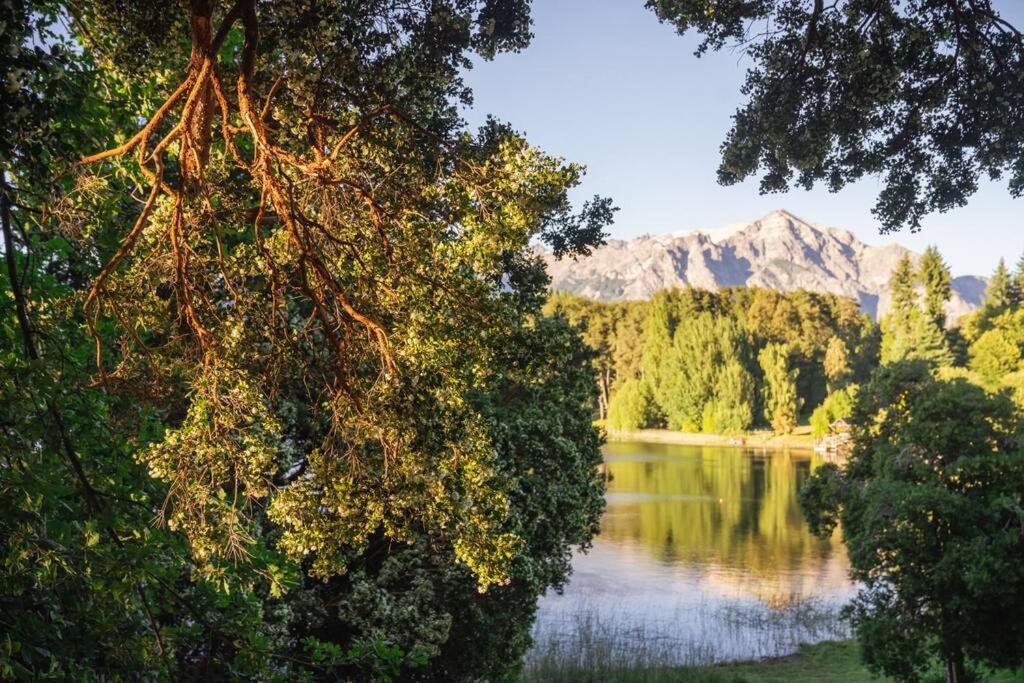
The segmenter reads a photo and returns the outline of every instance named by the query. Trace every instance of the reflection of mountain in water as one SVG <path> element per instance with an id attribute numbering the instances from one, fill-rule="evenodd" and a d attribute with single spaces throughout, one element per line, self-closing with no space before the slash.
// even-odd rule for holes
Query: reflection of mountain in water
<path id="1" fill-rule="evenodd" d="M 798 508 L 796 493 L 814 465 L 810 455 L 776 453 L 765 456 L 730 448 L 611 444 L 607 461 L 611 476 L 608 489 L 608 505 L 598 543 L 643 547 L 653 560 L 678 570 L 697 572 L 702 591 L 733 597 L 748 596 L 769 603 L 783 603 L 791 597 L 825 593 L 845 593 L 849 588 L 845 557 L 837 534 L 828 541 L 812 536 Z"/>

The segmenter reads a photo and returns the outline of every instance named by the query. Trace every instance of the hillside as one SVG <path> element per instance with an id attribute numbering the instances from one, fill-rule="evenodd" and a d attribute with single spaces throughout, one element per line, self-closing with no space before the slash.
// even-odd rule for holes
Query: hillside
<path id="1" fill-rule="evenodd" d="M 784 291 L 800 289 L 844 295 L 858 300 L 863 310 L 876 318 L 884 314 L 889 304 L 887 282 L 894 265 L 908 252 L 915 261 L 919 255 L 899 245 L 873 246 L 862 243 L 850 231 L 813 224 L 781 209 L 747 225 L 716 232 L 698 231 L 674 235 L 642 236 L 628 241 L 610 240 L 587 258 L 555 260 L 549 253 L 543 252 L 555 290 L 569 291 L 600 300 L 645 299 L 660 289 L 675 287 L 717 288 L 732 286 L 758 286 Z M 966 275 L 953 279 L 953 297 L 947 304 L 948 317 L 952 322 L 980 305 L 985 289 L 985 279 Z"/>

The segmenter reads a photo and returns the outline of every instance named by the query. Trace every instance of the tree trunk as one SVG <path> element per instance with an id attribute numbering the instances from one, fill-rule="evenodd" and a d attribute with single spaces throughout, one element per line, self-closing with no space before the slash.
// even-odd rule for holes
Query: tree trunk
<path id="1" fill-rule="evenodd" d="M 967 677 L 963 653 L 960 647 L 946 656 L 946 663 L 947 683 L 966 683 Z"/>

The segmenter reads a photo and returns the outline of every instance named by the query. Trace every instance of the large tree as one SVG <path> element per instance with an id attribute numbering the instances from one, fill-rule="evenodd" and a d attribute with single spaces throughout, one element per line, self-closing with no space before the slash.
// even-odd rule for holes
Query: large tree
<path id="1" fill-rule="evenodd" d="M 763 392 L 764 415 L 775 433 L 789 433 L 796 427 L 797 417 L 803 402 L 797 391 L 798 370 L 791 367 L 788 347 L 781 344 L 773 343 L 768 345 L 760 351 L 758 358 L 764 377 Z"/>
<path id="2" fill-rule="evenodd" d="M 1002 16 L 993 0 L 840 0 L 834 3 L 823 0 L 647 0 L 647 6 L 682 32 L 693 30 L 704 35 L 697 54 L 731 45 L 741 48 L 751 61 L 743 89 L 745 104 L 737 111 L 723 148 L 718 180 L 729 185 L 761 172 L 761 192 L 781 192 L 794 183 L 807 188 L 822 182 L 833 192 L 867 175 L 881 175 L 883 186 L 874 210 L 883 231 L 918 227 L 926 214 L 962 206 L 977 189 L 980 177 L 1006 178 L 1012 196 L 1024 194 L 1024 33 Z"/>
<path id="3" fill-rule="evenodd" d="M 1024 625 L 1018 617 L 1024 609 L 1024 538 L 1020 503 L 1024 488 L 1024 459 L 1019 412 L 1005 395 L 991 395 L 964 380 L 936 381 L 926 363 L 905 361 L 881 368 L 869 384 L 859 390 L 853 414 L 853 448 L 845 465 L 826 464 L 816 471 L 801 492 L 801 503 L 815 532 L 827 536 L 840 523 L 855 579 L 863 585 L 849 612 L 870 668 L 904 681 L 917 681 L 935 658 L 944 663 L 950 683 L 966 682 L 969 659 L 1001 666 L 1018 666 L 1024 662 Z"/>
<path id="4" fill-rule="evenodd" d="M 277 2 L 193 0 L 185 3 L 18 3 L 4 22 L 4 76 L 2 156 L 5 255 L 4 340 L 26 340 L 4 360 L 3 404 L 18 408 L 4 425 L 3 491 L 24 491 L 19 507 L 4 510 L 3 620 L 10 638 L 0 665 L 24 674 L 127 676 L 164 667 L 169 678 L 253 675 L 267 668 L 337 666 L 347 676 L 361 655 L 331 648 L 385 639 L 438 656 L 429 667 L 495 679 L 513 674 L 539 592 L 564 580 L 571 546 L 588 542 L 601 507 L 589 355 L 563 323 L 540 315 L 548 278 L 527 245 L 539 237 L 560 254 L 582 252 L 598 241 L 612 209 L 600 199 L 573 215 L 566 195 L 583 170 L 547 156 L 493 121 L 474 134 L 464 131 L 455 108 L 469 97 L 459 74 L 469 54 L 522 48 L 530 36 L 526 3 L 501 1 L 403 2 Z M 329 607 L 375 594 L 394 609 L 341 614 Z M 495 639 L 470 658 L 460 628 L 488 631 Z M 70 86 L 62 79 L 82 66 L 96 67 Z M 71 37 L 81 42 L 61 52 L 48 46 Z M 381 562 L 399 547 L 406 565 Z M 41 614 L 68 627 L 46 632 Z M 103 609 L 103 591 L 119 596 Z"/>

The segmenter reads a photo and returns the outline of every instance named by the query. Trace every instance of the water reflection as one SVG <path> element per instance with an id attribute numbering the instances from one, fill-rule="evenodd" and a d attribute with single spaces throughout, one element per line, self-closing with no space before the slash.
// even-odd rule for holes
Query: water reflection
<path id="1" fill-rule="evenodd" d="M 832 631 L 818 635 L 805 628 L 808 624 L 784 622 L 792 614 L 805 615 L 807 605 L 834 610 L 852 594 L 847 562 L 838 534 L 826 541 L 813 537 L 802 517 L 796 499 L 797 490 L 817 463 L 811 452 L 760 452 L 734 448 L 628 443 L 610 443 L 605 450 L 609 478 L 606 510 L 601 533 L 590 553 L 575 557 L 573 577 L 563 596 L 549 595 L 542 600 L 536 633 L 539 638 L 568 636 L 582 613 L 641 637 L 671 638 L 680 643 L 698 642 L 706 659 L 730 659 L 780 654 L 800 641 L 833 636 Z M 747 615 L 737 625 L 735 614 Z M 768 633 L 773 627 L 786 633 Z"/>

